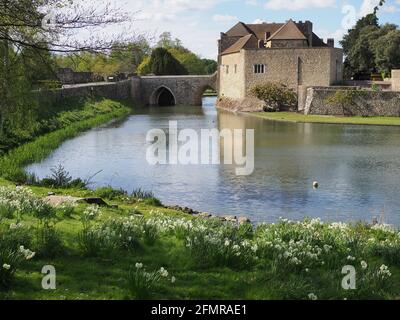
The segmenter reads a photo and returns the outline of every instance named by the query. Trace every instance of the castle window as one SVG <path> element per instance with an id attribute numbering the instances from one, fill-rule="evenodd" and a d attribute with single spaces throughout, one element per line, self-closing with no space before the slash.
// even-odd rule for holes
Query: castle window
<path id="1" fill-rule="evenodd" d="M 262 74 L 266 73 L 266 66 L 263 64 L 255 64 L 254 67 L 254 73 L 257 74 Z"/>
<path id="2" fill-rule="evenodd" d="M 234 72 L 236 75 L 237 71 L 237 65 L 235 63 L 234 68 Z"/>
<path id="3" fill-rule="evenodd" d="M 229 74 L 229 65 L 226 65 L 226 74 Z"/>

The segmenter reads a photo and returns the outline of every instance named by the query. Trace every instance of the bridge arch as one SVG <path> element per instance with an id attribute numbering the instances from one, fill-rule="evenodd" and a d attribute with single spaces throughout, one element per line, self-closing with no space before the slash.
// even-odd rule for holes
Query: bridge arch
<path id="1" fill-rule="evenodd" d="M 212 75 L 202 75 L 196 76 L 192 75 L 186 76 L 143 76 L 132 79 L 131 93 L 134 100 L 137 101 L 144 105 L 150 105 L 154 106 L 163 105 L 194 106 L 198 106 L 202 104 L 202 97 L 206 89 L 210 87 L 211 88 L 216 89 L 217 85 L 216 82 L 217 78 L 216 74 Z"/>
<path id="2" fill-rule="evenodd" d="M 196 101 L 198 105 L 200 105 L 202 104 L 202 100 L 205 93 L 208 89 L 210 89 L 214 91 L 216 91 L 215 86 L 209 83 L 208 83 L 201 86 L 200 86 L 196 89 L 194 94 L 195 98 Z"/>
<path id="3" fill-rule="evenodd" d="M 172 90 L 168 87 L 164 85 L 162 85 L 155 89 L 151 95 L 149 100 L 149 104 L 152 106 L 175 106 L 177 101 L 176 97 Z"/>

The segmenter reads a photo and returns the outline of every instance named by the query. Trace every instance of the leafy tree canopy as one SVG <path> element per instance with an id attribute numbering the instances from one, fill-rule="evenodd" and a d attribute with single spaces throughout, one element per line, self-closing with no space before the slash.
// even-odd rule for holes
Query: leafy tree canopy
<path id="1" fill-rule="evenodd" d="M 163 48 L 158 48 L 153 51 L 150 60 L 150 68 L 152 73 L 156 75 L 185 75 L 189 73 L 185 68 L 167 49 Z"/>
<path id="2" fill-rule="evenodd" d="M 349 30 L 341 42 L 346 57 L 345 64 L 345 76 L 349 78 L 351 77 L 358 78 L 364 76 L 368 76 L 372 73 L 382 73 L 389 75 L 392 69 L 400 68 L 400 48 L 399 43 L 400 35 L 400 31 L 396 25 L 391 24 L 379 25 L 379 21 L 375 13 L 366 16 L 359 20 L 354 28 Z"/>
<path id="3" fill-rule="evenodd" d="M 215 60 L 207 59 L 203 59 L 183 46 L 181 40 L 177 39 L 173 39 L 170 32 L 165 32 L 160 35 L 159 40 L 157 44 L 157 48 L 161 48 L 165 49 L 187 70 L 188 74 L 193 75 L 201 75 L 212 74 L 217 71 L 217 63 Z M 151 73 L 150 59 L 144 59 L 142 63 L 138 69 L 139 74 L 143 75 Z"/>

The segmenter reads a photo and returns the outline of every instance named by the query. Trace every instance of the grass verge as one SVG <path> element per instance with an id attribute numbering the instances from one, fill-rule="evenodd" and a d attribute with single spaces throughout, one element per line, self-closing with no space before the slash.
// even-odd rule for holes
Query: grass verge
<path id="1" fill-rule="evenodd" d="M 364 125 L 369 125 L 392 126 L 400 126 L 400 118 L 394 117 L 345 117 L 329 116 L 307 115 L 291 112 L 280 112 L 274 113 L 260 112 L 255 113 L 249 113 L 249 114 L 271 120 L 278 121 L 290 122 L 299 123 L 309 123 L 332 124 L 341 124 Z"/>
<path id="2" fill-rule="evenodd" d="M 96 102 L 87 102 L 83 110 L 65 112 L 60 114 L 58 118 L 63 127 L 60 129 L 39 137 L 35 140 L 14 149 L 0 159 L 0 176 L 8 180 L 23 183 L 27 182 L 28 177 L 23 167 L 34 162 L 40 161 L 50 155 L 53 150 L 66 140 L 74 137 L 80 133 L 91 128 L 108 122 L 115 119 L 128 115 L 132 109 L 122 103 L 109 100 L 103 100 Z"/>

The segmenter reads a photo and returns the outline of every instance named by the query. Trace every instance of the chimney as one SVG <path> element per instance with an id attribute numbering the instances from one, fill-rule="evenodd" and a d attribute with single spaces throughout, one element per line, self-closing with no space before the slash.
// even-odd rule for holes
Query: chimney
<path id="1" fill-rule="evenodd" d="M 309 46 L 312 47 L 313 45 L 313 24 L 312 22 L 307 20 L 306 22 L 305 20 L 305 26 L 307 31 L 306 35 L 308 39 L 309 43 Z"/>
<path id="2" fill-rule="evenodd" d="M 271 34 L 270 32 L 266 32 L 265 35 L 265 41 L 266 43 L 269 38 L 270 38 Z"/>
<path id="3" fill-rule="evenodd" d="M 296 24 L 298 27 L 306 37 L 308 41 L 310 47 L 312 47 L 313 33 L 313 26 L 312 22 L 311 22 L 307 20 L 307 21 L 304 22 L 302 21 L 297 22 Z"/>
<path id="4" fill-rule="evenodd" d="M 329 38 L 328 37 L 327 42 L 328 47 L 334 48 L 335 44 L 335 40 L 333 38 Z"/>

